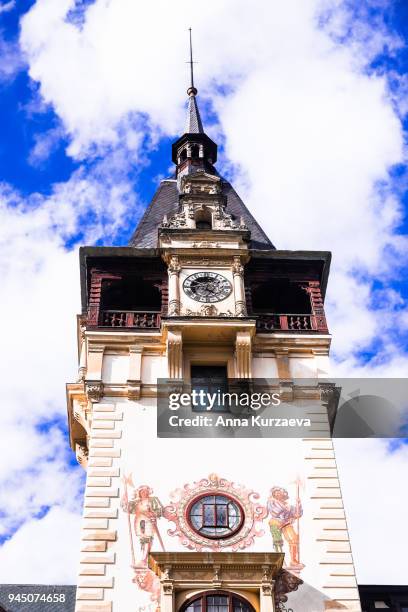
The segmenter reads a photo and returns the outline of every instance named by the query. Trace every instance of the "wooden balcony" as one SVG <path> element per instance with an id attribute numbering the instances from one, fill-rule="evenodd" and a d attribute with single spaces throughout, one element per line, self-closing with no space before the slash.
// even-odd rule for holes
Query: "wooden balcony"
<path id="1" fill-rule="evenodd" d="M 256 323 L 257 331 L 261 333 L 279 331 L 302 332 L 316 332 L 327 333 L 327 325 L 324 317 L 301 313 L 297 314 L 267 313 L 258 314 L 254 313 L 257 319 Z"/>
<path id="2" fill-rule="evenodd" d="M 148 329 L 159 329 L 161 322 L 161 316 L 159 312 L 155 311 L 132 311 L 110 310 L 105 310 L 100 312 L 100 327 L 117 328 Z"/>

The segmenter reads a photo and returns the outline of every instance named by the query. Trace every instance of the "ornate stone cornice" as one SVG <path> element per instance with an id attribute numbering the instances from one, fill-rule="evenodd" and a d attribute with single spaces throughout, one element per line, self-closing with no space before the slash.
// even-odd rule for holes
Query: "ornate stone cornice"
<path id="1" fill-rule="evenodd" d="M 210 568 L 213 578 L 215 574 L 221 581 L 223 573 L 233 571 L 237 573 L 248 574 L 252 571 L 252 581 L 261 585 L 265 580 L 265 568 L 270 581 L 277 576 L 283 565 L 284 553 L 238 552 L 154 552 L 149 556 L 149 566 L 160 578 L 165 577 L 177 581 L 177 577 L 180 572 L 192 571 L 197 572 L 207 572 Z"/>

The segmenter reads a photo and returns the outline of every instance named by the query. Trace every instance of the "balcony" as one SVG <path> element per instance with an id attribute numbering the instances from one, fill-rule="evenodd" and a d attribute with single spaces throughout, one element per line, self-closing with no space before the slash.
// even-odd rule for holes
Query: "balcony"
<path id="1" fill-rule="evenodd" d="M 100 314 L 100 327 L 117 328 L 148 329 L 160 329 L 161 317 L 160 312 L 155 311 L 117 310 L 103 310 Z"/>
<path id="2" fill-rule="evenodd" d="M 258 332 L 291 331 L 295 332 L 314 331 L 323 331 L 323 325 L 319 325 L 319 320 L 316 316 L 309 314 L 288 314 L 264 313 L 259 315 L 254 315 L 257 317 L 256 326 Z"/>

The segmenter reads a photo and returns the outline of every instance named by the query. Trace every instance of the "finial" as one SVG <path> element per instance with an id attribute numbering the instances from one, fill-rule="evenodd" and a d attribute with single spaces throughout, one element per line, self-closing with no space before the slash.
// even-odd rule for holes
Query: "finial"
<path id="1" fill-rule="evenodd" d="M 189 31 L 190 55 L 190 72 L 191 82 L 190 86 L 187 91 L 187 93 L 189 96 L 193 95 L 197 95 L 197 90 L 194 85 L 193 63 L 192 38 L 192 30 L 190 26 Z"/>

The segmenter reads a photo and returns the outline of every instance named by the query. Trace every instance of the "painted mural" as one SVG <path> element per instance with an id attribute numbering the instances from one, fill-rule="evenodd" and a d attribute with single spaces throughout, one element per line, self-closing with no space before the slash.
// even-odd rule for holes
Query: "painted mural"
<path id="1" fill-rule="evenodd" d="M 284 542 L 288 545 L 290 561 L 288 565 L 289 569 L 295 572 L 299 572 L 305 567 L 300 561 L 300 548 L 299 544 L 300 526 L 300 519 L 303 515 L 303 511 L 299 493 L 300 481 L 296 481 L 296 500 L 294 505 L 290 504 L 288 491 L 284 488 L 275 485 L 270 492 L 270 496 L 267 501 L 267 511 L 269 518 L 269 524 L 272 537 L 274 550 L 277 552 L 284 552 Z"/>
<path id="2" fill-rule="evenodd" d="M 285 552 L 285 568 L 298 577 L 305 566 L 300 560 L 300 523 L 303 513 L 300 495 L 300 480 L 295 481 L 294 503 L 291 502 L 288 490 L 280 486 L 273 486 L 267 499 L 262 503 L 259 493 L 244 485 L 235 483 L 212 473 L 207 477 L 191 483 L 187 483 L 169 493 L 169 502 L 166 506 L 154 493 L 152 488 L 145 484 L 134 485 L 132 475 L 124 476 L 121 508 L 127 515 L 130 555 L 134 583 L 142 590 L 150 594 L 150 601 L 158 603 L 160 596 L 160 580 L 148 566 L 148 558 L 153 545 L 165 551 L 162 533 L 175 538 L 180 545 L 191 551 L 241 551 L 253 546 L 255 540 L 270 531 L 272 538 L 271 546 L 275 552 Z"/>
<path id="3" fill-rule="evenodd" d="M 157 497 L 153 495 L 153 490 L 147 485 L 134 486 L 132 475 L 123 477 L 123 493 L 121 501 L 121 508 L 127 513 L 132 567 L 134 574 L 133 580 L 139 588 L 151 594 L 151 600 L 158 602 L 160 595 L 160 582 L 156 575 L 148 568 L 148 557 L 156 537 L 164 551 L 164 547 L 157 521 L 163 514 L 163 506 Z"/>
<path id="4" fill-rule="evenodd" d="M 227 548 L 233 551 L 242 550 L 252 545 L 255 538 L 264 535 L 264 530 L 260 528 L 267 513 L 265 506 L 259 503 L 260 494 L 242 485 L 237 485 L 215 474 L 211 474 L 207 477 L 191 484 L 185 484 L 183 488 L 174 490 L 170 496 L 172 501 L 164 510 L 164 517 L 174 523 L 174 528 L 168 531 L 169 535 L 176 537 L 183 546 L 190 550 L 201 551 L 207 549 L 214 551 L 220 551 Z M 239 529 L 232 531 L 231 535 L 225 534 L 219 539 L 208 537 L 195 528 L 189 511 L 193 508 L 193 501 L 205 497 L 210 501 L 214 496 L 214 510 L 211 514 L 211 502 L 204 505 L 203 513 L 208 508 L 207 516 L 203 515 L 204 520 L 211 524 L 212 516 L 226 526 L 229 519 L 222 503 L 217 504 L 217 498 L 230 500 L 230 505 L 235 503 L 237 509 L 234 513 L 241 512 Z"/>

